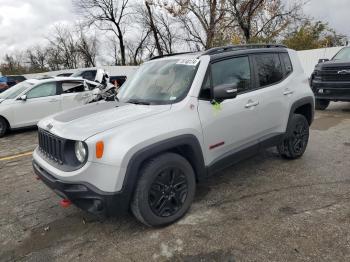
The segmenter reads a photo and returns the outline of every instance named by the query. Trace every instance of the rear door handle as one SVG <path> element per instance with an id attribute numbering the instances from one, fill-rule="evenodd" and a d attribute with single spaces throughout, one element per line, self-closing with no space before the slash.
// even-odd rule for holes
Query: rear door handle
<path id="1" fill-rule="evenodd" d="M 283 91 L 283 95 L 289 95 L 294 93 L 294 91 L 287 89 L 286 89 L 284 93 Z"/>
<path id="2" fill-rule="evenodd" d="M 49 100 L 49 102 L 57 102 L 59 100 L 57 99 L 53 99 Z"/>
<path id="3" fill-rule="evenodd" d="M 249 108 L 254 107 L 260 104 L 258 103 L 260 102 L 256 101 L 249 100 L 247 104 L 246 103 L 245 108 Z"/>

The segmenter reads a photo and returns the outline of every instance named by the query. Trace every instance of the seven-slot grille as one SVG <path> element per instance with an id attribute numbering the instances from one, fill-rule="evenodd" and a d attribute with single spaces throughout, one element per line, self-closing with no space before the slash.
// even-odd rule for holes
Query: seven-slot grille
<path id="1" fill-rule="evenodd" d="M 64 139 L 57 137 L 43 130 L 39 129 L 38 133 L 39 147 L 40 151 L 44 154 L 49 158 L 60 164 L 63 164 L 63 151 Z"/>

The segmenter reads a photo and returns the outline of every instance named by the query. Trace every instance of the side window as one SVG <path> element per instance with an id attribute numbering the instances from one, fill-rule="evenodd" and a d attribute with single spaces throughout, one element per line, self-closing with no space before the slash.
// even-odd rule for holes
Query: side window
<path id="1" fill-rule="evenodd" d="M 85 88 L 83 82 L 62 82 L 62 90 L 64 94 L 69 93 L 74 93 L 81 92 L 85 91 Z"/>
<path id="2" fill-rule="evenodd" d="M 271 85 L 280 81 L 283 79 L 283 72 L 281 62 L 278 55 L 276 54 L 270 53 L 268 54 L 259 54 L 255 55 L 256 66 L 257 66 L 256 70 L 258 73 L 259 86 L 262 87 L 266 86 Z"/>
<path id="3" fill-rule="evenodd" d="M 46 83 L 33 88 L 26 94 L 28 99 L 35 98 L 44 97 L 53 96 L 57 94 L 57 91 L 56 82 L 52 82 L 50 83 Z"/>
<path id="4" fill-rule="evenodd" d="M 284 63 L 285 70 L 285 74 L 286 76 L 290 74 L 293 70 L 292 64 L 289 56 L 288 53 L 280 53 L 280 58 L 283 65 Z"/>
<path id="5" fill-rule="evenodd" d="M 245 56 L 246 57 L 241 57 L 233 58 L 221 61 L 214 63 L 211 67 L 213 87 L 223 84 L 236 84 L 238 89 L 238 93 L 244 92 L 250 89 L 251 85 L 251 74 L 250 69 L 249 58 Z"/>

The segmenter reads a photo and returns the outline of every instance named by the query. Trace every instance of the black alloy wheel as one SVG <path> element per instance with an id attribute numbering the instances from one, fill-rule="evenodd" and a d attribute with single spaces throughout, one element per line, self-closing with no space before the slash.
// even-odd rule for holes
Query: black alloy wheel
<path id="1" fill-rule="evenodd" d="M 309 136 L 309 124 L 306 118 L 302 115 L 298 114 L 294 114 L 290 121 L 285 139 L 283 141 L 277 148 L 281 156 L 288 159 L 295 159 L 301 157 L 304 153 L 308 144 Z"/>
<path id="2" fill-rule="evenodd" d="M 293 151 L 297 154 L 302 154 L 305 150 L 308 142 L 309 136 L 309 126 L 307 126 L 303 123 L 305 122 L 298 122 L 293 132 L 293 136 L 291 138 L 293 147 Z"/>
<path id="3" fill-rule="evenodd" d="M 187 159 L 180 155 L 172 152 L 167 152 L 153 157 L 146 161 L 140 170 L 139 176 L 131 205 L 131 211 L 139 221 L 146 225 L 155 227 L 164 226 L 174 223 L 186 214 L 192 203 L 195 195 L 196 185 L 196 179 L 194 171 Z"/>
<path id="4" fill-rule="evenodd" d="M 182 170 L 176 167 L 170 167 L 160 172 L 152 183 L 151 188 L 149 194 L 149 204 L 152 210 L 157 216 L 162 217 L 168 217 L 174 215 L 183 205 L 186 199 L 188 192 L 188 182 L 185 175 L 183 174 Z"/>

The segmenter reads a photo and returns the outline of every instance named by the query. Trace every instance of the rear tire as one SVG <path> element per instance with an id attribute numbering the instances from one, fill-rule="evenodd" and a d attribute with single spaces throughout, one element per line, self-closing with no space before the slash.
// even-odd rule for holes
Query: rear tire
<path id="1" fill-rule="evenodd" d="M 141 170 L 140 175 L 131 205 L 131 209 L 134 215 L 139 221 L 148 226 L 156 227 L 169 225 L 184 216 L 190 207 L 194 199 L 196 184 L 195 175 L 192 167 L 186 159 L 179 155 L 174 153 L 165 153 L 147 161 Z"/>
<path id="2" fill-rule="evenodd" d="M 302 156 L 306 149 L 308 143 L 309 137 L 309 124 L 306 118 L 302 115 L 298 114 L 293 114 L 288 127 L 286 137 L 281 144 L 277 147 L 278 151 L 283 158 L 290 159 L 296 159 Z"/>
<path id="3" fill-rule="evenodd" d="M 8 125 L 4 118 L 0 117 L 0 138 L 4 136 L 8 129 Z"/>
<path id="4" fill-rule="evenodd" d="M 329 106 L 330 102 L 329 100 L 321 99 L 316 99 L 315 102 L 315 106 L 316 110 L 324 110 Z"/>

